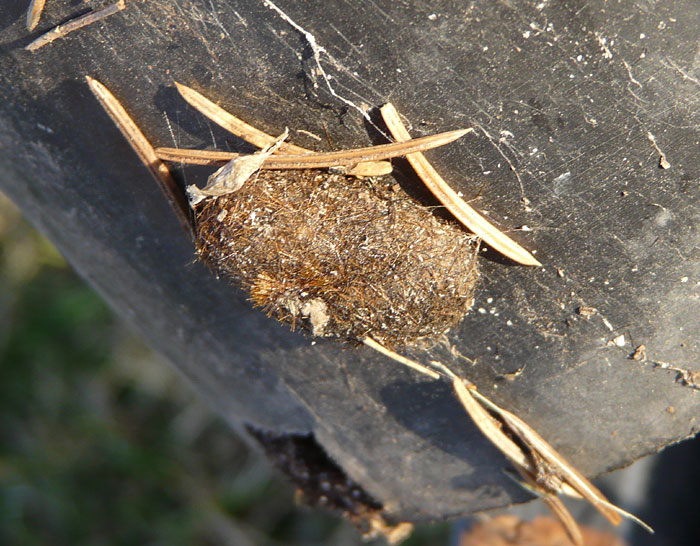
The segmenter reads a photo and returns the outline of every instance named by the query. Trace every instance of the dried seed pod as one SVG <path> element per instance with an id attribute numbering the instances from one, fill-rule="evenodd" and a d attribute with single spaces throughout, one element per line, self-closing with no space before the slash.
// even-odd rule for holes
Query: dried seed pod
<path id="1" fill-rule="evenodd" d="M 248 290 L 252 301 L 280 321 L 308 327 L 314 335 L 356 340 L 371 336 L 390 346 L 410 344 L 423 337 L 436 337 L 457 324 L 472 306 L 474 288 L 477 280 L 476 255 L 479 240 L 457 225 L 438 218 L 399 189 L 381 181 L 369 182 L 320 170 L 261 171 L 236 192 L 229 195 L 210 198 L 195 206 L 197 250 L 201 258 L 213 268 Z"/>

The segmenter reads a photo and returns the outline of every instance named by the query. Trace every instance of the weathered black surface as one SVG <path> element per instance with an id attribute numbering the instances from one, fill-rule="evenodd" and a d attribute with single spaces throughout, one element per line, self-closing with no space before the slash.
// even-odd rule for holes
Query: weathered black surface
<path id="1" fill-rule="evenodd" d="M 530 423 L 588 475 L 615 468 L 697 431 L 700 393 L 675 381 L 676 374 L 627 358 L 642 343 L 649 359 L 697 370 L 700 302 L 700 67 L 697 50 L 700 7 L 695 1 L 652 2 L 398 2 L 380 0 L 346 3 L 277 1 L 277 5 L 326 49 L 319 57 L 336 96 L 329 92 L 307 38 L 261 0 L 223 1 L 196 0 L 130 1 L 123 12 L 31 54 L 22 49 L 30 40 L 23 26 L 27 1 L 6 1 L 0 15 L 0 186 L 55 243 L 84 277 L 187 376 L 217 410 L 237 426 L 244 423 L 278 432 L 311 432 L 348 474 L 399 518 L 422 519 L 455 515 L 504 504 L 525 497 L 500 471 L 506 463 L 467 420 L 446 385 L 434 383 L 366 350 L 307 340 L 252 310 L 239 292 L 214 279 L 202 265 L 192 262 L 192 248 L 151 178 L 87 90 L 83 75 L 90 74 L 110 87 L 157 145 L 237 147 L 239 143 L 215 128 L 178 98 L 171 85 L 174 80 L 193 86 L 241 117 L 276 135 L 288 126 L 296 144 L 326 148 L 297 129 L 324 136 L 324 126 L 338 148 L 371 142 L 356 106 L 375 106 L 390 100 L 412 123 L 415 136 L 469 125 L 477 127 L 475 134 L 429 156 L 454 187 L 506 229 L 530 226 L 512 234 L 546 265 L 540 269 L 518 267 L 495 258 L 483 260 L 484 279 L 474 310 L 445 346 L 417 358 L 439 358 L 477 383 L 483 392 Z M 76 8 L 58 0 L 47 3 L 42 29 L 69 17 Z M 598 309 L 588 319 L 576 312 L 580 307 Z M 522 368 L 512 383 L 498 376 Z M 659 169 L 660 148 L 672 167 Z"/>

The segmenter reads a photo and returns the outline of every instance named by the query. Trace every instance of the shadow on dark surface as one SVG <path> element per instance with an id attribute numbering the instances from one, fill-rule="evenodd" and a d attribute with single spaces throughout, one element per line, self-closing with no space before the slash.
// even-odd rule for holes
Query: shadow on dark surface
<path id="1" fill-rule="evenodd" d="M 154 110 L 162 113 L 170 127 L 173 142 L 163 143 L 165 142 L 153 143 L 154 147 L 162 146 L 167 147 L 192 147 L 230 151 L 241 153 L 253 153 L 259 150 L 255 146 L 225 130 L 187 103 L 177 90 L 174 84 L 168 86 L 164 85 L 160 86 L 153 99 Z M 216 97 L 206 96 L 209 100 L 218 104 Z M 180 82 L 186 85 L 190 86 L 190 82 Z M 195 86 L 195 91 L 199 88 Z"/>
<path id="2" fill-rule="evenodd" d="M 651 471 L 651 482 L 647 491 L 644 510 L 638 516 L 654 528 L 656 534 L 650 535 L 643 530 L 635 527 L 630 539 L 631 546 L 687 546 L 700 544 L 700 527 L 697 522 L 700 512 L 700 437 L 695 438 L 668 448 L 656 456 L 655 463 Z"/>
<path id="3" fill-rule="evenodd" d="M 484 473 L 488 473 L 495 460 L 502 459 L 504 468 L 509 467 L 509 463 L 495 446 L 488 442 L 484 442 L 481 433 L 459 402 L 451 386 L 447 382 L 411 383 L 397 381 L 382 389 L 381 398 L 389 414 L 401 424 L 440 450 L 466 462 L 472 471 L 455 477 L 452 482 L 455 489 L 471 490 L 477 487 L 483 487 L 485 493 L 489 486 L 483 486 Z M 529 498 L 520 487 L 514 483 L 506 485 L 509 494 L 520 502 Z M 410 401 L 410 411 L 407 411 L 407 400 Z M 494 486 L 493 492 L 494 496 L 498 488 Z M 472 445 L 478 445 L 478 450 L 473 449 Z"/>

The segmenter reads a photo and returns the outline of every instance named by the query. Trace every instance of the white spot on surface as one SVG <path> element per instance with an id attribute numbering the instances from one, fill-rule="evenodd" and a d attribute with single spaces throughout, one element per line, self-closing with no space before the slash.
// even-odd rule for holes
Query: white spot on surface
<path id="1" fill-rule="evenodd" d="M 663 209 L 659 211 L 656 215 L 654 219 L 655 224 L 660 227 L 665 227 L 672 218 L 672 215 L 668 209 L 663 208 Z"/>
<path id="2" fill-rule="evenodd" d="M 624 335 L 619 335 L 612 340 L 615 346 L 620 347 L 624 347 L 627 343 Z"/>
<path id="3" fill-rule="evenodd" d="M 571 171 L 567 171 L 553 179 L 553 182 L 556 186 L 556 184 L 560 184 L 564 182 L 571 177 Z"/>

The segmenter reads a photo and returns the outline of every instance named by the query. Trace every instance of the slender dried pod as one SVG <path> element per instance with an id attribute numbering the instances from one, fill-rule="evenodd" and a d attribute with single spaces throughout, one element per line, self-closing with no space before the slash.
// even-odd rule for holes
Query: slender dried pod
<path id="1" fill-rule="evenodd" d="M 176 82 L 175 84 L 180 94 L 188 103 L 221 127 L 261 149 L 269 146 L 275 141 L 274 137 L 248 124 L 225 110 L 212 101 L 193 89 L 183 84 Z M 359 163 L 350 169 L 347 173 L 356 176 L 380 176 L 391 172 L 391 163 L 380 161 L 368 161 Z M 300 154 L 312 151 L 286 142 L 279 148 L 278 153 Z M 168 160 L 174 160 L 167 157 L 162 158 Z M 215 163 L 200 163 L 204 164 L 217 164 Z"/>
<path id="2" fill-rule="evenodd" d="M 275 142 L 275 138 L 241 120 L 228 112 L 209 99 L 193 89 L 183 84 L 175 82 L 176 88 L 185 101 L 201 113 L 226 130 L 261 149 L 271 145 Z M 285 153 L 302 154 L 311 151 L 290 143 L 285 143 L 279 148 L 279 153 Z"/>
<path id="3" fill-rule="evenodd" d="M 333 152 L 309 152 L 302 154 L 285 154 L 271 155 L 263 164 L 261 168 L 268 169 L 313 169 L 360 164 L 398 157 L 442 146 L 454 141 L 468 133 L 470 129 L 461 129 L 399 142 Z M 195 150 L 163 147 L 156 149 L 156 154 L 162 159 L 184 163 L 190 163 L 204 165 L 222 165 L 234 159 L 239 158 L 241 154 L 217 151 Z M 276 142 L 274 138 L 265 147 Z"/>
<path id="4" fill-rule="evenodd" d="M 478 391 L 472 383 L 458 376 L 446 366 L 433 360 L 431 366 L 451 381 L 456 395 L 472 420 L 487 438 L 511 461 L 527 483 L 526 487 L 542 498 L 555 516 L 559 518 L 575 544 L 582 544 L 580 530 L 566 508 L 554 495 L 561 493 L 587 500 L 614 525 L 618 525 L 624 515 L 653 534 L 652 529 L 633 515 L 610 503 L 600 491 L 523 420 L 494 403 Z M 365 340 L 366 344 L 398 362 L 424 374 L 434 378 L 433 370 L 393 352 L 377 346 L 378 342 L 369 343 Z"/>
<path id="5" fill-rule="evenodd" d="M 87 83 L 92 92 L 154 178 L 169 201 L 179 221 L 189 234 L 193 233 L 188 204 L 182 192 L 173 178 L 168 168 L 156 155 L 152 146 L 118 100 L 114 96 L 105 86 L 96 79 L 86 76 Z"/>
<path id="6" fill-rule="evenodd" d="M 240 157 L 244 154 L 211 150 L 182 149 L 180 148 L 158 147 L 154 151 L 160 159 L 164 161 L 177 162 L 184 164 L 211 166 L 220 166 L 232 160 Z M 347 165 L 347 169 L 344 174 L 363 177 L 382 176 L 391 173 L 393 168 L 390 162 L 386 161 L 364 161 L 359 163 Z M 261 169 L 272 169 L 281 168 L 270 163 L 263 163 Z"/>
<path id="7" fill-rule="evenodd" d="M 407 155 L 408 160 L 424 183 L 435 196 L 454 216 L 458 220 L 490 246 L 507 257 L 524 265 L 541 266 L 540 262 L 521 246 L 494 226 L 479 213 L 460 198 L 457 194 L 442 178 L 422 154 L 417 153 Z M 386 124 L 393 137 L 398 141 L 404 141 L 411 138 L 403 124 L 398 113 L 392 104 L 388 103 L 381 108 L 381 113 Z"/>
<path id="8" fill-rule="evenodd" d="M 40 18 L 43 11 L 46 0 L 32 0 L 28 9 L 27 16 L 26 25 L 29 32 L 33 31 L 39 23 Z"/>
<path id="9" fill-rule="evenodd" d="M 567 484 L 591 504 L 614 525 L 618 525 L 622 519 L 618 511 L 610 508 L 610 503 L 601 492 L 533 429 L 517 416 L 498 406 L 476 391 L 472 394 L 482 403 L 499 416 L 512 432 L 525 443 L 533 453 L 543 460 L 549 471 L 556 474 L 559 481 Z"/>

